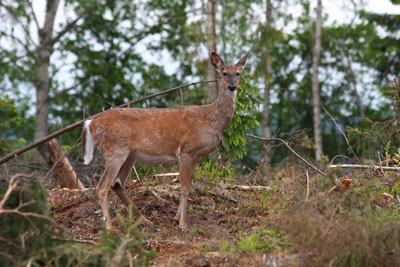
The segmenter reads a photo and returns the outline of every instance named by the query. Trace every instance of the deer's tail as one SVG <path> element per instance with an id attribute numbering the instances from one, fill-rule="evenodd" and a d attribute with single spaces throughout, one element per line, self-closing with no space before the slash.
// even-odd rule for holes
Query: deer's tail
<path id="1" fill-rule="evenodd" d="M 90 132 L 90 128 L 89 127 L 92 121 L 93 120 L 88 120 L 84 122 L 84 125 L 81 136 L 81 142 L 84 161 L 84 165 L 88 165 L 91 161 L 93 157 L 94 145 L 94 141 L 92 136 Z"/>

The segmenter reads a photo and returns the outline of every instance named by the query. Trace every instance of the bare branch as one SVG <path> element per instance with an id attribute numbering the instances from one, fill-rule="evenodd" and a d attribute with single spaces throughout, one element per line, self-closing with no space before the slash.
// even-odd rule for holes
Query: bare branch
<path id="1" fill-rule="evenodd" d="M 306 201 L 308 201 L 309 197 L 310 189 L 309 184 L 310 180 L 309 182 L 309 176 L 308 171 L 306 171 L 306 175 L 307 189 Z"/>
<path id="2" fill-rule="evenodd" d="M 29 1 L 28 2 L 32 16 L 34 19 L 34 21 L 38 31 L 40 30 L 40 28 L 38 20 L 33 8 L 32 3 L 33 2 Z"/>
<path id="3" fill-rule="evenodd" d="M 7 59 L 9 60 L 5 60 L 1 62 L 0 61 L 0 65 L 6 65 L 12 62 L 16 62 L 18 60 L 27 56 L 28 55 L 23 55 L 19 56 L 11 56 Z"/>
<path id="4" fill-rule="evenodd" d="M 352 148 L 347 137 L 343 131 L 339 126 L 336 121 L 333 117 L 321 103 L 321 106 L 325 112 L 326 112 L 333 122 L 339 131 L 340 131 L 344 138 L 349 148 L 350 148 L 353 155 L 357 160 L 359 163 L 360 161 L 360 160 L 355 153 Z"/>
<path id="5" fill-rule="evenodd" d="M 6 5 L 0 1 L 0 7 L 2 7 L 6 9 L 6 10 L 15 21 L 20 25 L 24 32 L 28 40 L 29 39 L 34 45 L 35 43 L 32 38 L 31 39 L 29 28 L 29 24 L 28 26 L 23 24 L 17 15 L 14 11 L 12 7 Z"/>
<path id="6" fill-rule="evenodd" d="M 9 183 L 8 189 L 7 190 L 3 197 L 3 198 L 0 202 L 0 208 L 1 210 L 4 206 L 4 205 L 9 198 L 10 195 L 13 190 L 18 186 L 18 182 L 15 182 L 14 184 L 14 180 L 19 177 L 22 177 L 31 178 L 32 176 L 28 174 L 20 173 L 16 173 L 18 174 L 13 175 L 10 180 Z"/>
<path id="7" fill-rule="evenodd" d="M 268 142 L 269 141 L 278 141 L 283 143 L 294 155 L 305 163 L 314 170 L 322 175 L 327 176 L 328 174 L 320 170 L 305 159 L 299 155 L 296 151 L 291 148 L 285 140 L 278 138 L 264 138 L 250 134 L 246 134 L 246 136 L 247 136 L 261 140 Z"/>
<path id="8" fill-rule="evenodd" d="M 360 169 L 370 169 L 377 170 L 394 171 L 400 171 L 400 167 L 388 167 L 384 166 L 368 165 L 358 165 L 346 164 L 342 164 L 340 165 L 329 165 L 328 167 L 333 169 L 334 168 L 341 168 Z"/>
<path id="9" fill-rule="evenodd" d="M 85 16 L 87 15 L 81 14 L 81 15 L 77 17 L 77 18 L 66 25 L 63 30 L 61 30 L 53 39 L 52 37 L 51 44 L 52 46 L 59 41 L 62 36 L 63 36 L 73 28 L 79 20 Z"/>
<path id="10" fill-rule="evenodd" d="M 28 177 L 28 178 L 32 177 L 32 176 L 28 174 L 18 173 L 11 177 L 7 190 L 2 199 L 0 202 L 0 215 L 4 214 L 8 214 L 11 213 L 20 215 L 26 217 L 34 217 L 38 218 L 45 219 L 55 224 L 55 221 L 51 218 L 47 216 L 40 214 L 32 212 L 24 212 L 19 210 L 24 207 L 33 203 L 35 201 L 32 201 L 20 204 L 19 206 L 13 209 L 5 209 L 3 208 L 6 202 L 8 201 L 11 194 L 18 186 L 19 185 L 18 181 L 15 181 L 16 178 L 21 177 Z"/>
<path id="11" fill-rule="evenodd" d="M 75 83 L 75 84 L 69 87 L 65 88 L 64 89 L 59 91 L 53 96 L 49 98 L 49 101 L 52 101 L 57 98 L 61 96 L 67 92 L 77 87 L 80 83 Z"/>

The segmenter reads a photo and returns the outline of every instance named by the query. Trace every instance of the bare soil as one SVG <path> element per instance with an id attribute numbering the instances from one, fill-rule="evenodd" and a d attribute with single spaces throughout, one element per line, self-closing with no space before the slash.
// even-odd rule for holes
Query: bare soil
<path id="1" fill-rule="evenodd" d="M 192 189 L 189 201 L 188 221 L 189 229 L 181 231 L 174 218 L 179 202 L 180 192 L 178 183 L 169 181 L 160 183 L 157 179 L 157 186 L 154 182 L 149 186 L 163 198 L 165 202 L 160 201 L 147 191 L 142 182 L 130 180 L 126 186 L 128 194 L 147 218 L 154 222 L 154 226 L 140 225 L 139 229 L 150 234 L 144 241 L 144 247 L 159 252 L 159 256 L 151 264 L 155 266 L 268 266 L 272 256 L 260 253 L 241 252 L 239 253 L 225 252 L 221 249 L 221 244 L 224 239 L 230 242 L 236 242 L 240 237 L 251 233 L 261 225 L 267 223 L 267 208 L 261 206 L 248 204 L 257 199 L 259 192 L 228 189 L 216 186 L 209 190 L 201 187 L 201 183 L 196 183 Z M 102 217 L 97 199 L 97 195 L 94 189 L 82 193 L 74 190 L 58 190 L 54 189 L 48 191 L 48 200 L 54 217 L 58 223 L 68 229 L 76 240 L 96 242 L 99 230 L 103 227 Z M 109 197 L 110 209 L 116 233 L 123 231 L 117 217 L 117 212 L 127 218 L 127 211 L 123 204 L 114 193 L 110 192 Z M 282 258 L 282 254 L 276 254 L 272 257 Z"/>

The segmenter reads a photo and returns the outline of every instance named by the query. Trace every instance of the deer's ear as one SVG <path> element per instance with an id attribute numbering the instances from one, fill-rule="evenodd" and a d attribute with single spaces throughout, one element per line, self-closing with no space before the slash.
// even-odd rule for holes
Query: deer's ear
<path id="1" fill-rule="evenodd" d="M 242 56 L 238 62 L 236 64 L 239 68 L 240 66 L 241 71 L 243 69 L 246 63 L 247 58 L 250 52 L 250 49 L 246 54 Z"/>
<path id="2" fill-rule="evenodd" d="M 223 71 L 221 70 L 223 69 L 225 65 L 224 66 L 224 61 L 219 57 L 217 53 L 213 52 L 211 54 L 211 62 L 214 67 L 215 68 L 219 71 Z"/>

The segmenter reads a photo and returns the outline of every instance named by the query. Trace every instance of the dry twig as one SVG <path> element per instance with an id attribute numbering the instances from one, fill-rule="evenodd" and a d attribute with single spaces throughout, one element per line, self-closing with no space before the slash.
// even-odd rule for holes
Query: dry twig
<path id="1" fill-rule="evenodd" d="M 5 209 L 4 207 L 10 196 L 13 191 L 18 187 L 19 183 L 18 181 L 15 181 L 16 178 L 21 177 L 26 177 L 30 178 L 32 176 L 31 175 L 20 173 L 18 173 L 11 177 L 7 190 L 4 195 L 1 201 L 0 202 L 0 215 L 5 214 L 11 214 L 9 213 L 16 214 L 26 217 L 34 217 L 44 219 L 49 221 L 55 224 L 55 221 L 51 218 L 47 216 L 40 214 L 32 212 L 26 212 L 20 211 L 20 209 L 28 205 L 33 203 L 33 201 L 25 203 L 20 204 L 19 206 L 13 209 Z"/>
<path id="2" fill-rule="evenodd" d="M 162 198 L 154 191 L 145 185 L 145 183 L 143 183 L 143 184 L 147 191 L 148 191 L 155 197 L 160 201 L 165 203 L 167 201 Z M 133 164 L 133 168 L 137 177 L 138 180 L 140 181 L 139 175 L 138 174 L 134 165 Z"/>
<path id="3" fill-rule="evenodd" d="M 309 185 L 309 176 L 308 171 L 306 171 L 306 175 L 307 185 L 307 190 L 306 201 L 308 201 L 309 197 L 310 190 Z"/>
<path id="4" fill-rule="evenodd" d="M 326 109 L 323 105 L 321 105 L 324 110 L 328 115 L 331 119 L 339 131 L 340 131 L 344 138 L 353 155 L 357 160 L 359 163 L 360 161 L 360 160 L 355 153 L 352 148 L 347 137 L 343 131 L 339 126 L 336 121 L 333 117 Z"/>
<path id="5" fill-rule="evenodd" d="M 264 142 L 273 141 L 278 141 L 283 143 L 294 155 L 305 163 L 314 170 L 322 175 L 327 176 L 328 174 L 320 170 L 305 159 L 299 155 L 296 151 L 291 148 L 285 140 L 278 138 L 265 138 L 257 136 L 250 134 L 246 134 L 246 136 L 247 136 L 261 140 L 266 141 Z"/>

